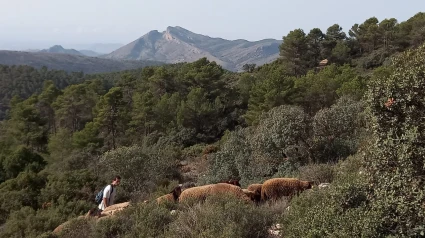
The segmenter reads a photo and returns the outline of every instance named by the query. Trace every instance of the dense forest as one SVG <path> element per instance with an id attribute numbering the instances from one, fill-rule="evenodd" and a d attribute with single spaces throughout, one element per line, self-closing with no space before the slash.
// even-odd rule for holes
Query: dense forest
<path id="1" fill-rule="evenodd" d="M 267 228 L 276 223 L 283 224 L 283 237 L 419 237 L 425 234 L 425 172 L 423 151 L 425 107 L 425 13 L 419 13 L 401 24 L 395 19 L 378 20 L 374 17 L 352 27 L 347 35 L 337 23 L 329 27 L 325 33 L 316 27 L 307 34 L 300 28 L 283 37 L 279 60 L 261 66 L 247 65 L 243 73 L 230 72 L 204 58 L 192 63 L 152 66 L 122 72 L 88 75 L 43 69 L 38 70 L 25 66 L 0 66 L 0 156 L 0 237 L 268 237 Z M 332 185 L 327 189 L 313 189 L 292 199 L 275 204 L 252 206 L 229 199 L 215 200 L 193 207 L 173 205 L 179 211 L 177 216 L 171 215 L 167 207 L 144 203 L 170 191 L 177 183 L 194 182 L 198 185 L 214 183 L 231 178 L 239 178 L 243 187 L 253 183 L 260 183 L 272 177 L 294 177 Z M 119 188 L 117 202 L 132 201 L 135 205 L 111 219 L 96 222 L 77 220 L 59 235 L 51 233 L 59 224 L 83 214 L 95 206 L 94 195 L 117 174 L 121 175 L 122 183 Z M 188 163 L 194 167 L 191 174 L 181 167 Z"/>

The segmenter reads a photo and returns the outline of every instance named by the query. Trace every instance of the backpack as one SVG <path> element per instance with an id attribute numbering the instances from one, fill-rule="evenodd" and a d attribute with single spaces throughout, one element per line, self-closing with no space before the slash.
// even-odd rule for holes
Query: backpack
<path id="1" fill-rule="evenodd" d="M 95 200 L 96 204 L 100 204 L 102 202 L 103 198 L 103 194 L 104 190 L 107 186 L 106 186 L 100 191 L 99 191 L 95 197 Z M 111 186 L 111 193 L 109 194 L 112 194 L 114 189 L 112 185 Z M 110 200 L 110 197 L 109 198 Z"/>

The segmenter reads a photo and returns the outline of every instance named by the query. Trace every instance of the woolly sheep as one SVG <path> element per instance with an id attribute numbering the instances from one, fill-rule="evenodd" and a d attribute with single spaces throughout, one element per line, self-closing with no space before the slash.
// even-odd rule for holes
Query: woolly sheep
<path id="1" fill-rule="evenodd" d="M 255 198 L 255 194 L 254 192 L 247 189 L 242 189 L 242 190 L 245 194 L 246 195 L 252 200 L 250 201 L 256 202 Z"/>
<path id="2" fill-rule="evenodd" d="M 241 184 L 240 184 L 238 179 L 231 179 L 227 180 L 224 180 L 218 183 L 224 183 L 231 184 L 236 186 L 241 187 Z"/>
<path id="3" fill-rule="evenodd" d="M 262 184 L 252 184 L 247 187 L 248 190 L 254 192 L 255 196 L 254 194 L 254 201 L 258 203 L 259 202 L 261 201 L 261 192 Z"/>
<path id="4" fill-rule="evenodd" d="M 265 181 L 262 186 L 261 193 L 261 201 L 271 200 L 275 201 L 279 198 L 283 196 L 289 196 L 290 199 L 293 195 L 297 195 L 304 190 L 312 188 L 312 182 L 308 181 L 302 181 L 295 178 L 274 178 Z"/>
<path id="5" fill-rule="evenodd" d="M 171 192 L 167 194 L 157 198 L 156 200 L 158 204 L 161 204 L 169 202 L 173 202 L 177 201 L 179 197 L 182 192 L 182 190 L 180 186 L 176 186 Z"/>
<path id="6" fill-rule="evenodd" d="M 233 185 L 225 183 L 219 183 L 215 184 L 212 184 L 201 186 L 191 188 L 184 190 L 181 194 L 179 198 L 179 202 L 183 202 L 192 200 L 197 201 L 204 201 L 207 197 L 220 194 L 229 194 L 234 195 L 239 198 L 245 201 L 251 202 L 251 200 L 243 191 L 240 187 Z"/>

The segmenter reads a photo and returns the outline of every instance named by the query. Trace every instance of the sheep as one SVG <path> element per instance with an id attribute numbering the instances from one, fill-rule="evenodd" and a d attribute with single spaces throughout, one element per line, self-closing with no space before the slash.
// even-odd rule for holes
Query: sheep
<path id="1" fill-rule="evenodd" d="M 181 194 L 178 199 L 179 202 L 190 200 L 192 199 L 197 200 L 204 200 L 206 197 L 208 192 L 209 192 L 212 185 L 202 185 L 204 186 L 200 186 L 188 188 L 184 190 Z"/>
<path id="2" fill-rule="evenodd" d="M 255 198 L 255 194 L 254 192 L 247 189 L 242 189 L 242 190 L 245 194 L 246 195 L 254 202 L 256 202 Z"/>
<path id="3" fill-rule="evenodd" d="M 114 215 L 114 213 L 121 211 L 128 207 L 130 204 L 130 202 L 125 202 L 123 203 L 114 204 L 112 205 L 107 207 L 101 212 L 101 216 L 109 216 Z"/>
<path id="4" fill-rule="evenodd" d="M 238 179 L 228 179 L 230 180 L 225 180 L 218 182 L 220 183 L 224 183 L 231 184 L 236 186 L 241 187 L 241 184 L 240 184 Z"/>
<path id="5" fill-rule="evenodd" d="M 182 191 L 189 188 L 194 187 L 196 186 L 194 182 L 188 182 L 184 183 L 181 185 Z"/>
<path id="6" fill-rule="evenodd" d="M 218 183 L 216 184 L 212 184 L 201 186 L 191 188 L 184 190 L 181 194 L 179 198 L 179 202 L 186 202 L 191 200 L 200 201 L 204 201 L 207 197 L 220 194 L 228 194 L 233 195 L 247 202 L 251 202 L 251 200 L 243 191 L 240 187 L 233 185 L 225 183 Z"/>
<path id="7" fill-rule="evenodd" d="M 262 184 L 252 184 L 247 187 L 248 190 L 254 192 L 254 200 L 257 204 L 258 203 L 261 201 L 261 194 Z"/>
<path id="8" fill-rule="evenodd" d="M 182 190 L 180 186 L 176 186 L 171 192 L 167 194 L 157 198 L 156 200 L 158 204 L 161 204 L 169 202 L 173 202 L 177 201 L 179 197 L 182 192 Z"/>
<path id="9" fill-rule="evenodd" d="M 287 196 L 291 199 L 293 195 L 297 195 L 304 190 L 312 188 L 312 182 L 308 181 L 302 181 L 295 178 L 274 178 L 265 181 L 262 186 L 261 193 L 261 201 L 265 201 L 270 199 L 274 201 L 283 196 Z"/>

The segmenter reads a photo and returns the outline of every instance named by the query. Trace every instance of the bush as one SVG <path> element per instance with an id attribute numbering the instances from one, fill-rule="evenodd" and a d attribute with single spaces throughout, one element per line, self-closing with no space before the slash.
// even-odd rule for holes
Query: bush
<path id="1" fill-rule="evenodd" d="M 313 131 L 312 145 L 313 145 L 312 156 L 316 162 L 335 162 L 340 159 L 356 153 L 359 143 L 362 138 L 362 133 L 365 127 L 364 124 L 364 114 L 363 116 L 364 105 L 361 101 L 357 101 L 345 96 L 338 100 L 335 104 L 328 108 L 323 109 L 317 112 L 313 119 L 312 125 Z"/>
<path id="2" fill-rule="evenodd" d="M 313 164 L 304 166 L 298 168 L 297 174 L 299 175 L 295 176 L 302 180 L 313 181 L 317 184 L 324 183 L 332 183 L 334 179 L 335 172 L 334 170 L 334 166 L 331 164 Z"/>
<path id="3" fill-rule="evenodd" d="M 177 218 L 171 223 L 164 237 L 181 237 L 185 238 L 194 237 L 242 237 L 267 237 L 267 229 L 271 226 L 273 221 L 267 210 L 257 207 L 252 204 L 247 204 L 239 200 L 225 196 L 215 196 L 207 199 L 202 205 L 198 203 L 194 206 L 190 207 L 178 212 Z"/>
<path id="4" fill-rule="evenodd" d="M 136 146 L 130 147 L 123 147 L 105 153 L 100 160 L 98 166 L 100 171 L 99 172 L 105 182 L 109 182 L 116 175 L 120 175 L 122 179 L 117 199 L 117 203 L 120 200 L 125 201 L 131 198 L 136 199 L 142 195 L 152 192 L 158 184 L 164 181 L 164 179 L 173 179 L 179 175 L 175 171 L 175 164 L 177 160 L 174 148 L 170 146 L 162 147 L 164 148 L 149 147 L 145 148 Z"/>
<path id="5" fill-rule="evenodd" d="M 167 228 L 167 227 L 173 219 L 172 214 L 171 216 L 170 211 L 163 206 L 159 206 L 154 202 L 147 204 L 143 204 L 136 207 L 130 216 L 130 218 L 133 222 L 129 228 L 127 235 L 131 237 L 158 237 L 162 235 Z"/>
<path id="6" fill-rule="evenodd" d="M 191 158 L 195 158 L 202 155 L 202 151 L 204 150 L 205 146 L 204 144 L 197 144 L 192 146 L 184 148 L 182 151 L 182 158 L 185 159 Z"/>
<path id="7" fill-rule="evenodd" d="M 16 178 L 7 180 L 6 182 L 0 184 L 0 224 L 5 222 L 10 212 L 17 211 L 27 206 L 37 210 L 38 204 L 37 199 L 40 193 L 40 189 L 44 187 L 47 179 L 45 175 L 40 174 L 36 174 L 32 172 L 24 172 L 19 174 Z"/>
<path id="8" fill-rule="evenodd" d="M 380 74 L 371 81 L 367 96 L 368 107 L 370 114 L 370 128 L 375 138 L 373 145 L 367 153 L 366 168 L 372 190 L 370 194 L 372 198 L 371 208 L 373 212 L 380 214 L 379 227 L 376 232 L 384 236 L 395 236 L 416 237 L 425 235 L 425 215 L 423 211 L 425 202 L 425 151 L 424 147 L 425 135 L 425 45 L 415 50 L 410 50 L 393 59 L 392 64 L 393 69 L 388 75 Z"/>
<path id="9" fill-rule="evenodd" d="M 306 142 L 309 136 L 308 121 L 308 117 L 301 108 L 290 106 L 280 106 L 273 109 L 263 115 L 258 126 L 242 129 L 238 129 L 228 134 L 226 140 L 217 153 L 210 154 L 209 159 L 211 162 L 210 168 L 205 183 L 210 182 L 215 182 L 232 177 L 240 178 L 243 184 L 262 180 L 267 177 L 271 177 L 279 172 L 279 174 L 291 172 L 301 164 L 310 160 L 309 146 Z"/>
<path id="10" fill-rule="evenodd" d="M 61 238 L 88 237 L 92 237 L 93 231 L 96 225 L 95 221 L 94 220 L 86 219 L 76 219 L 72 220 L 59 232 L 58 237 Z"/>
<path id="11" fill-rule="evenodd" d="M 14 178 L 18 176 L 22 172 L 29 171 L 37 173 L 43 169 L 47 163 L 46 162 L 43 157 L 27 148 L 20 145 L 14 152 L 7 156 L 0 156 L 0 162 L 2 166 L 6 176 L 6 180 Z"/>
<path id="12" fill-rule="evenodd" d="M 62 199 L 66 202 L 75 201 L 79 200 L 89 202 L 94 202 L 95 190 L 96 186 L 99 186 L 100 184 L 98 180 L 94 174 L 90 171 L 86 170 L 77 170 L 75 171 L 69 171 L 64 173 L 58 174 L 53 174 L 48 176 L 48 181 L 43 189 L 41 189 L 41 193 L 39 199 L 40 204 L 48 202 L 56 203 L 60 197 Z"/>
<path id="13" fill-rule="evenodd" d="M 95 223 L 90 220 L 84 219 L 79 219 L 72 221 L 60 235 L 60 237 L 100 237 L 98 238 L 107 237 L 163 237 L 163 234 L 166 229 L 168 224 L 173 220 L 169 210 L 161 206 L 159 206 L 154 202 L 146 204 L 140 204 L 132 205 L 116 215 L 112 217 L 106 218 L 99 220 Z"/>
<path id="14" fill-rule="evenodd" d="M 377 214 L 369 212 L 367 193 L 368 193 L 366 180 L 364 176 L 359 174 L 359 170 L 353 170 L 336 176 L 334 181 L 329 188 L 308 190 L 293 198 L 291 202 L 289 210 L 284 215 L 282 219 L 284 230 L 284 237 L 374 237 L 377 235 L 374 231 L 376 226 L 376 218 Z M 359 157 L 350 157 L 347 162 L 342 162 L 336 166 L 335 170 L 346 167 L 347 164 L 359 163 Z"/>
<path id="15" fill-rule="evenodd" d="M 23 207 L 18 211 L 11 213 L 10 217 L 7 221 L 3 230 L 0 230 L 0 237 L 38 237 L 44 233 L 44 237 L 52 236 L 49 232 L 53 231 L 56 227 L 66 221 L 69 216 L 68 214 L 58 213 L 57 210 L 52 209 L 46 210 L 40 210 L 36 211 L 30 207 Z"/>

